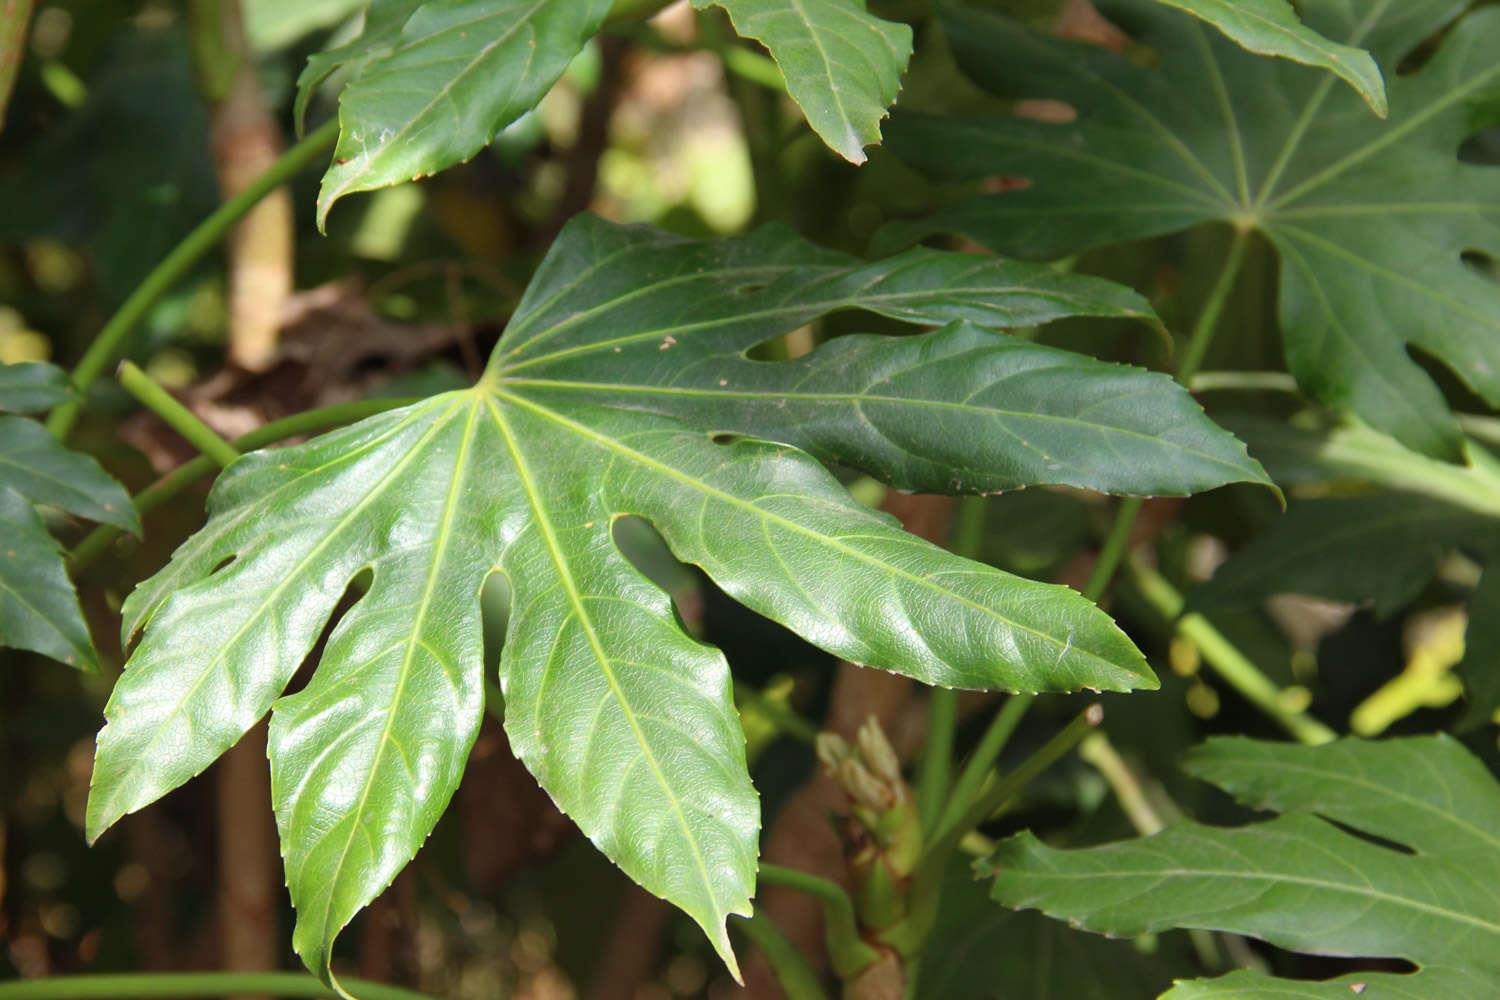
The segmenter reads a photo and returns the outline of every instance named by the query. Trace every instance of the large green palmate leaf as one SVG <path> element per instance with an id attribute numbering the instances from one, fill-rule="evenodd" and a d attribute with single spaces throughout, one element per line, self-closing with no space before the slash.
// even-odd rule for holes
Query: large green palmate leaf
<path id="1" fill-rule="evenodd" d="M 1376 113 L 1385 116 L 1388 108 L 1381 70 L 1367 51 L 1333 42 L 1302 24 L 1289 0 L 1156 0 L 1160 3 L 1188 12 L 1212 25 L 1246 49 L 1260 54 L 1278 56 L 1333 72 L 1354 88 Z"/>
<path id="2" fill-rule="evenodd" d="M 1458 549 L 1483 561 L 1485 569 L 1471 597 L 1464 658 L 1458 668 L 1467 689 L 1466 725 L 1479 725 L 1500 709 L 1500 635 L 1496 635 L 1493 619 L 1500 584 L 1500 521 L 1435 498 L 1392 492 L 1295 501 L 1282 516 L 1226 562 L 1191 598 L 1198 603 L 1236 603 L 1280 593 L 1297 593 L 1350 602 L 1369 602 L 1377 615 L 1386 616 L 1410 604 L 1437 573 L 1441 559 Z"/>
<path id="3" fill-rule="evenodd" d="M 312 57 L 299 82 L 299 109 L 305 107 L 310 92 L 340 65 L 353 71 L 339 98 L 340 133 L 332 165 L 324 176 L 317 203 L 320 227 L 334 203 L 344 195 L 413 180 L 469 159 L 506 126 L 534 107 L 604 21 L 611 0 L 373 0 L 363 35 L 347 46 Z"/>
<path id="4" fill-rule="evenodd" d="M 127 493 L 90 457 L 66 449 L 37 422 L 17 416 L 0 416 L 0 646 L 31 650 L 76 667 L 95 669 L 97 657 L 58 545 L 35 507 L 40 504 L 83 518 L 139 532 L 139 519 Z M 66 377 L 50 364 L 0 365 L 0 413 L 37 411 L 67 399 Z"/>
<path id="5" fill-rule="evenodd" d="M 1025 189 L 975 197 L 905 230 L 908 234 L 944 230 L 960 231 L 1002 252 L 1045 258 L 1217 221 L 1265 234 L 1281 256 L 1280 317 L 1288 365 L 1304 388 L 1336 408 L 1353 411 L 1418 451 L 1448 459 L 1459 458 L 1462 438 L 1438 388 L 1407 351 L 1415 347 L 1448 365 L 1456 376 L 1493 406 L 1500 398 L 1500 287 L 1462 259 L 1470 251 L 1500 258 L 1500 185 L 1495 170 L 1459 161 L 1459 146 L 1500 108 L 1500 10 L 1483 7 L 1454 24 L 1430 60 L 1390 83 L 1390 118 L 1382 123 L 1330 75 L 1283 60 L 1257 58 L 1208 31 L 1199 21 L 1149 0 L 1109 0 L 1099 5 L 1161 56 L 1152 67 L 1103 50 L 1044 38 L 1005 18 L 952 8 L 947 15 L 952 42 L 966 73 L 1002 96 L 1063 99 L 1077 111 L 1077 121 L 1061 124 L 1006 118 L 897 117 L 887 130 L 893 151 L 935 175 L 954 178 L 1022 177 Z M 1458 0 L 1310 0 L 1300 6 L 1309 26 L 1343 42 L 1368 47 L 1388 74 L 1430 33 L 1448 24 L 1468 5 Z"/>
<path id="6" fill-rule="evenodd" d="M 1104 614 L 1069 589 L 1030 582 L 951 555 L 902 532 L 892 518 L 860 507 L 817 460 L 839 460 L 918 489 L 946 489 L 954 474 L 925 457 L 950 454 L 955 435 L 981 459 L 960 472 L 965 490 L 1005 489 L 1031 479 L 1130 491 L 1181 492 L 1239 480 L 1265 483 L 1263 470 L 1166 377 L 1107 365 L 965 324 L 1031 324 L 1064 315 L 1145 315 L 1144 303 L 1119 287 L 1034 266 L 919 250 L 875 265 L 820 250 L 779 228 L 736 240 L 697 242 L 583 216 L 568 225 L 533 279 L 479 384 L 372 418 L 299 446 L 242 457 L 215 484 L 208 523 L 125 602 L 123 632 L 143 634 L 105 711 L 87 815 L 90 837 L 200 772 L 271 708 L 272 791 L 298 924 L 293 943 L 308 965 L 326 976 L 333 937 L 415 854 L 454 791 L 483 709 L 478 591 L 492 571 L 504 575 L 514 596 L 500 669 L 511 745 L 561 807 L 629 875 L 697 919 L 733 968 L 724 919 L 749 909 L 759 817 L 722 655 L 684 634 L 667 597 L 619 553 L 611 531 L 617 517 L 636 514 L 653 524 L 677 558 L 699 566 L 730 595 L 836 655 L 946 686 L 1038 690 L 1154 687 L 1142 658 Z M 745 351 L 837 309 L 861 308 L 941 330 L 908 338 L 856 338 L 852 355 L 830 346 L 799 362 L 751 362 Z M 369 589 L 333 629 L 312 680 L 297 694 L 279 698 L 353 578 L 370 570 Z M 962 371 L 943 362 L 963 348 Z"/>
<path id="7" fill-rule="evenodd" d="M 1250 806 L 1282 813 L 1276 818 L 1233 830 L 1184 821 L 1150 837 L 1084 850 L 1052 850 L 1028 833 L 1003 842 L 985 866 L 994 875 L 994 898 L 1007 906 L 1038 909 L 1092 931 L 1109 934 L 1135 934 L 1175 927 L 1215 929 L 1250 935 L 1285 948 L 1316 955 L 1404 959 L 1418 966 L 1416 973 L 1359 972 L 1321 983 L 1299 983 L 1242 971 L 1215 981 L 1181 983 L 1165 997 L 1390 997 L 1487 996 L 1500 976 L 1500 787 L 1481 762 L 1448 736 L 1369 742 L 1347 739 L 1314 748 L 1230 738 L 1213 740 L 1189 754 L 1186 769 Z"/>
<path id="8" fill-rule="evenodd" d="M 880 141 L 880 122 L 900 91 L 900 81 L 912 53 L 912 33 L 908 26 L 879 19 L 868 12 L 864 0 L 692 0 L 695 7 L 719 6 L 728 13 L 739 35 L 762 42 L 782 70 L 790 95 L 802 109 L 810 125 L 829 147 L 854 164 L 865 162 L 864 147 Z"/>

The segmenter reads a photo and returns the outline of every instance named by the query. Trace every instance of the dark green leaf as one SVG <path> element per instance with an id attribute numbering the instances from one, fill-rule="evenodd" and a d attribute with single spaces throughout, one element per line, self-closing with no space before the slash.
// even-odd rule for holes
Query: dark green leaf
<path id="1" fill-rule="evenodd" d="M 1449 737 L 1440 736 L 1371 743 L 1348 739 L 1316 748 L 1234 739 L 1213 740 L 1190 755 L 1186 768 L 1251 806 L 1283 813 L 1277 818 L 1234 830 L 1184 822 L 1150 837 L 1090 849 L 1066 851 L 1048 848 L 1028 832 L 1003 843 L 987 865 L 995 877 L 994 897 L 1005 905 L 1038 909 L 1098 933 L 1133 934 L 1186 926 L 1252 935 L 1284 948 L 1319 955 L 1404 959 L 1419 966 L 1413 975 L 1346 976 L 1340 983 L 1359 981 L 1395 985 L 1399 996 L 1482 995 L 1500 976 L 1500 898 L 1494 891 L 1500 842 L 1500 786 L 1480 762 Z M 1302 986 L 1240 973 L 1233 984 L 1279 995 L 1283 985 L 1294 996 Z M 1170 996 L 1233 996 L 1229 987 L 1190 984 Z M 1305 995 L 1332 996 L 1327 985 Z"/>
<path id="2" fill-rule="evenodd" d="M 14 490 L 0 486 L 0 646 L 32 650 L 73 666 L 91 670 L 97 667 L 96 655 L 75 593 L 66 573 L 61 551 L 35 509 Z"/>
<path id="3" fill-rule="evenodd" d="M 1137 1000 L 1158 995 L 1170 986 L 1174 972 L 1185 968 L 1159 956 L 1145 955 L 1133 942 L 1108 940 L 1072 929 L 1035 913 L 1014 912 L 995 905 L 966 863 L 954 865 L 945 884 L 937 919 L 923 948 L 917 997 L 935 1000 L 1031 1000 L 1035 998 L 1065 998 L 1069 1000 Z"/>
<path id="4" fill-rule="evenodd" d="M 1353 497 L 1296 501 L 1289 510 L 1219 568 L 1212 579 L 1192 593 L 1194 603 L 1253 601 L 1277 593 L 1297 593 L 1350 602 L 1370 602 L 1376 615 L 1386 616 L 1408 605 L 1432 581 L 1444 556 L 1457 549 L 1483 559 L 1488 567 L 1470 601 L 1465 658 L 1459 668 L 1468 689 L 1466 725 L 1481 725 L 1500 707 L 1500 642 L 1493 625 L 1497 573 L 1494 568 L 1500 559 L 1500 522 L 1436 498 L 1386 492 Z"/>
<path id="5" fill-rule="evenodd" d="M 0 365 L 0 412 L 17 413 L 35 413 L 47 410 L 67 400 L 69 396 L 68 377 L 62 370 L 52 365 L 35 362 Z"/>
<path id="6" fill-rule="evenodd" d="M 1278 56 L 1333 72 L 1352 86 L 1378 115 L 1384 116 L 1388 111 L 1383 78 L 1373 58 L 1364 50 L 1335 43 L 1303 25 L 1291 3 L 1286 0 L 1156 0 L 1192 14 L 1212 25 L 1246 49 L 1260 54 Z"/>
<path id="7" fill-rule="evenodd" d="M 1438 388 L 1407 352 L 1413 346 L 1440 360 L 1489 403 L 1500 407 L 1500 287 L 1461 259 L 1466 251 L 1500 256 L 1500 188 L 1493 169 L 1459 161 L 1458 149 L 1500 99 L 1500 10 L 1483 7 L 1456 23 L 1427 63 L 1390 84 L 1391 118 L 1382 123 L 1329 75 L 1282 60 L 1261 59 L 1214 35 L 1195 19 L 1146 0 L 1110 0 L 1100 8 L 1126 21 L 1160 56 L 1160 65 L 1146 66 L 1103 50 L 1041 37 L 1002 17 L 951 8 L 948 30 L 962 65 L 980 84 L 1003 96 L 1062 99 L 1079 112 L 1076 123 L 1053 124 L 1017 119 L 897 117 L 888 140 L 899 155 L 937 175 L 957 178 L 1024 177 L 1025 189 L 977 197 L 915 226 L 916 233 L 942 229 L 961 231 L 1003 252 L 1046 258 L 1216 221 L 1262 232 L 1281 254 L 1281 321 L 1289 366 L 1302 385 L 1325 402 L 1353 412 L 1419 451 L 1449 459 L 1460 457 L 1461 436 Z M 1346 43 L 1368 47 L 1388 74 L 1430 33 L 1448 23 L 1468 5 L 1453 0 L 1310 0 L 1301 7 L 1310 27 Z"/>
<path id="8" fill-rule="evenodd" d="M 1407 605 L 1436 573 L 1440 560 L 1457 547 L 1488 541 L 1490 548 L 1500 548 L 1499 523 L 1430 498 L 1394 493 L 1378 493 L 1362 496 L 1298 501 L 1214 573 L 1214 577 L 1195 591 L 1195 602 L 1251 601 L 1278 593 L 1298 593 L 1351 602 L 1371 601 L 1377 615 L 1385 616 Z"/>
<path id="9" fill-rule="evenodd" d="M 802 109 L 811 127 L 829 147 L 856 165 L 865 161 L 864 147 L 880 142 L 880 124 L 900 90 L 901 77 L 913 52 L 911 28 L 877 18 L 866 10 L 865 0 L 692 0 L 696 8 L 717 5 L 727 11 L 739 35 L 761 42 L 780 66 L 790 94 Z"/>
<path id="10" fill-rule="evenodd" d="M 922 325 L 962 320 L 1033 323 L 1064 314 L 1143 315 L 1139 299 L 1100 282 L 956 254 L 916 253 L 874 266 L 819 250 L 780 229 L 739 240 L 696 242 L 583 217 L 568 226 L 533 280 L 479 385 L 434 397 L 286 450 L 246 455 L 222 475 L 210 498 L 210 521 L 125 602 L 124 636 L 146 629 L 105 712 L 87 817 L 90 837 L 201 771 L 270 708 L 273 792 L 298 922 L 294 942 L 306 961 L 325 975 L 332 938 L 413 856 L 453 794 L 483 705 L 478 599 L 486 575 L 504 573 L 514 594 L 500 673 L 511 745 L 565 811 L 631 876 L 690 913 L 733 967 L 723 923 L 750 906 L 759 817 L 722 655 L 685 635 L 667 597 L 618 552 L 614 520 L 636 514 L 653 525 L 678 559 L 698 565 L 730 595 L 836 655 L 947 686 L 1035 690 L 1153 688 L 1156 678 L 1108 617 L 1069 589 L 1021 579 L 954 556 L 903 532 L 891 517 L 862 508 L 801 445 L 915 482 L 950 477 L 916 460 L 936 435 L 890 446 L 872 443 L 860 405 L 903 406 L 970 393 L 973 379 L 925 361 L 962 342 L 975 370 L 1016 354 L 1056 368 L 1053 447 L 1087 483 L 1115 482 L 1129 466 L 1136 486 L 1181 491 L 1264 475 L 1167 380 L 1024 345 L 966 325 L 890 342 L 890 365 L 904 374 L 876 397 L 865 373 L 840 383 L 853 397 L 816 413 L 817 433 L 786 421 L 778 410 L 802 380 L 830 378 L 848 352 L 796 363 L 748 362 L 744 351 L 837 309 L 864 308 Z M 753 372 L 761 395 L 744 399 L 727 422 L 710 421 L 667 391 Z M 277 701 L 353 579 L 368 569 L 372 583 L 333 631 L 306 689 Z M 977 442 L 1013 417 L 994 414 L 1003 396 L 985 392 L 940 431 Z M 1025 481 L 1029 464 L 987 445 L 963 485 Z M 875 352 L 878 338 L 859 338 L 858 352 Z M 1017 388 L 1019 408 L 1042 398 Z M 1112 441 L 1090 459 L 1085 444 Z M 662 406 L 640 387 L 661 387 Z"/>
<path id="11" fill-rule="evenodd" d="M 80 517 L 135 532 L 140 528 L 138 516 L 123 488 L 106 474 L 91 457 L 66 449 L 36 421 L 14 416 L 0 416 L 0 488 L 8 488 L 33 503 L 55 507 Z"/>
<path id="12" fill-rule="evenodd" d="M 332 165 L 323 180 L 317 209 L 320 227 L 333 204 L 342 196 L 416 179 L 469 159 L 506 126 L 534 107 L 602 24 L 611 0 L 374 0 L 364 35 L 348 46 L 312 60 L 300 81 L 299 106 L 305 107 L 308 93 L 339 65 L 350 65 L 354 74 L 340 95 L 340 134 Z"/>

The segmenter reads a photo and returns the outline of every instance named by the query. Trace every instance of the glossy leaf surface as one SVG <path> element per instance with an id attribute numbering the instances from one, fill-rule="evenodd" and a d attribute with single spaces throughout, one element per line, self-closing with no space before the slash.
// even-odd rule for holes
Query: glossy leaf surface
<path id="1" fill-rule="evenodd" d="M 864 147 L 880 142 L 880 123 L 900 91 L 901 77 L 913 52 L 911 28 L 870 15 L 863 0 L 693 0 L 695 7 L 719 6 L 728 13 L 739 35 L 762 42 L 781 68 L 789 93 L 802 109 L 811 127 L 829 147 L 854 164 L 866 161 Z"/>
<path id="2" fill-rule="evenodd" d="M 610 8 L 610 0 L 373 0 L 364 34 L 346 47 L 313 57 L 299 82 L 299 107 L 305 106 L 309 93 L 337 67 L 348 65 L 354 73 L 339 98 L 340 138 L 319 194 L 318 217 L 321 226 L 333 204 L 344 195 L 413 180 L 471 158 L 504 127 L 534 107 L 598 29 Z"/>
<path id="3" fill-rule="evenodd" d="M 1422 38 L 1449 24 L 1467 6 L 1455 0 L 1310 0 L 1301 7 L 1309 26 L 1344 43 L 1368 47 L 1390 77 L 1390 119 L 1381 121 L 1327 73 L 1245 52 L 1193 18 L 1146 0 L 1113 0 L 1100 8 L 1127 23 L 1161 58 L 1150 67 L 1097 48 L 1047 39 L 1003 17 L 953 9 L 948 29 L 963 68 L 981 85 L 1003 96 L 1062 99 L 1078 112 L 1067 124 L 1004 118 L 898 117 L 887 131 L 896 154 L 938 176 L 956 178 L 1025 177 L 1023 188 L 971 199 L 907 229 L 908 235 L 943 229 L 965 233 L 1004 253 L 1044 258 L 1217 222 L 1260 231 L 1281 256 L 1280 319 L 1289 367 L 1307 391 L 1337 408 L 1353 411 L 1414 449 L 1450 460 L 1461 454 L 1461 435 L 1440 391 L 1407 351 L 1415 347 L 1441 362 L 1490 405 L 1500 405 L 1500 286 L 1464 261 L 1465 252 L 1500 256 L 1500 184 L 1493 169 L 1459 161 L 1459 147 L 1500 105 L 1500 11 L 1482 7 L 1453 24 L 1430 59 L 1409 74 L 1391 75 Z"/>
<path id="4" fill-rule="evenodd" d="M 1379 68 L 1369 53 L 1361 49 L 1331 41 L 1304 25 L 1289 0 L 1156 0 L 1161 3 L 1186 11 L 1212 25 L 1246 49 L 1259 54 L 1277 56 L 1330 71 L 1352 86 L 1377 114 L 1384 116 L 1388 109 L 1383 78 Z"/>
<path id="5" fill-rule="evenodd" d="M 212 491 L 209 522 L 125 602 L 124 636 L 145 631 L 105 712 L 87 816 L 90 837 L 200 772 L 274 705 L 270 745 L 273 792 L 303 959 L 325 974 L 333 937 L 415 854 L 454 791 L 483 709 L 478 591 L 491 571 L 505 575 L 514 598 L 500 669 L 510 744 L 566 813 L 635 880 L 689 912 L 733 966 L 723 922 L 750 905 L 759 817 L 723 655 L 684 634 L 668 599 L 619 553 L 612 522 L 634 514 L 653 524 L 677 558 L 698 565 L 730 595 L 833 654 L 946 686 L 1031 690 L 1134 689 L 1157 683 L 1137 651 L 1101 611 L 1065 587 L 1035 583 L 947 554 L 856 503 L 817 459 L 837 459 L 914 484 L 948 485 L 949 473 L 917 458 L 943 434 L 972 442 L 985 465 L 961 472 L 967 489 L 1022 482 L 1036 466 L 980 445 L 1012 416 L 992 413 L 1006 398 L 974 378 L 1019 349 L 1006 335 L 961 325 L 917 337 L 856 339 L 864 355 L 889 345 L 879 372 L 819 351 L 807 362 L 750 362 L 744 352 L 836 309 L 864 308 L 924 326 L 968 320 L 1030 324 L 1063 315 L 1144 315 L 1139 299 L 1109 284 L 1032 267 L 923 250 L 875 265 L 823 251 L 778 228 L 733 241 L 693 241 L 583 217 L 568 225 L 529 286 L 479 385 L 389 412 L 290 449 L 250 454 L 229 468 Z M 1265 476 L 1232 437 L 1212 426 L 1181 389 L 1163 378 L 1027 345 L 1063 400 L 1043 416 L 1057 425 L 1045 447 L 1076 459 L 1062 474 L 1098 485 L 1179 492 Z M 368 570 L 370 586 L 332 631 L 311 682 L 294 696 L 279 697 L 353 579 Z M 679 386 L 741 393 L 725 420 L 712 420 L 670 391 Z M 805 379 L 843 377 L 838 398 L 808 402 L 805 421 L 781 413 Z M 958 374 L 909 345 L 938 348 L 960 337 L 970 369 Z M 937 421 L 920 407 L 972 397 L 970 408 Z M 866 416 L 872 405 L 912 408 L 922 419 Z M 903 428 L 907 442 L 870 436 L 869 427 Z M 993 381 L 1015 380 L 1028 404 L 1024 365 Z M 1087 458 L 1098 436 L 1119 442 Z M 731 384 L 755 373 L 754 394 Z M 1011 434 L 1016 453 L 1038 447 Z"/>
<path id="6" fill-rule="evenodd" d="M 1372 742 L 1345 740 L 1315 748 L 1237 739 L 1216 739 L 1188 755 L 1189 772 L 1228 791 L 1244 804 L 1281 813 L 1278 818 L 1231 830 L 1184 821 L 1150 837 L 1085 850 L 1054 850 L 1027 833 L 1004 842 L 986 865 L 994 873 L 994 898 L 1008 906 L 1038 909 L 1100 934 L 1134 934 L 1176 927 L 1216 929 L 1253 936 L 1282 947 L 1317 955 L 1406 959 L 1419 967 L 1410 975 L 1384 972 L 1352 975 L 1322 986 L 1288 983 L 1245 972 L 1220 985 L 1187 983 L 1166 995 L 1180 997 L 1247 995 L 1333 996 L 1360 981 L 1375 996 L 1482 995 L 1500 973 L 1500 897 L 1494 889 L 1500 833 L 1500 787 L 1484 765 L 1451 738 L 1443 736 Z"/>

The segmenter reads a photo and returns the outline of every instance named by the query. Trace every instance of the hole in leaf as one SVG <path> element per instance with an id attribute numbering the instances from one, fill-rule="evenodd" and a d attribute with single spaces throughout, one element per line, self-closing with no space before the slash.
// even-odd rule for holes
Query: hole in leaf
<path id="1" fill-rule="evenodd" d="M 698 574 L 689 566 L 677 560 L 660 534 L 650 522 L 638 516 L 626 515 L 615 519 L 611 526 L 611 535 L 618 551 L 637 571 L 670 596 L 681 626 L 691 635 L 701 635 L 703 626 L 703 598 Z"/>
<path id="2" fill-rule="evenodd" d="M 744 436 L 733 432 L 724 432 L 714 432 L 710 434 L 710 439 L 712 443 L 722 446 L 728 446 L 744 439 Z"/>
<path id="3" fill-rule="evenodd" d="M 344 616 L 363 598 L 373 584 L 374 574 L 367 568 L 355 574 L 334 606 L 317 639 L 284 690 L 283 695 L 295 694 L 306 686 L 322 657 L 332 633 Z"/>
<path id="4" fill-rule="evenodd" d="M 513 606 L 513 590 L 507 577 L 499 571 L 494 571 L 487 577 L 481 589 L 479 604 L 483 641 L 483 660 L 486 678 L 494 679 L 498 674 L 498 665 L 506 637 Z"/>
<path id="5" fill-rule="evenodd" d="M 1320 814 L 1321 818 L 1344 833 L 1352 837 L 1374 846 L 1395 852 L 1408 857 L 1414 857 L 1418 853 L 1412 848 L 1399 842 L 1388 839 L 1379 835 L 1362 830 L 1340 821 Z"/>
<path id="6" fill-rule="evenodd" d="M 1461 259 L 1470 269 L 1484 277 L 1494 280 L 1500 280 L 1500 261 L 1494 256 L 1482 250 L 1474 249 L 1468 249 L 1461 254 Z"/>

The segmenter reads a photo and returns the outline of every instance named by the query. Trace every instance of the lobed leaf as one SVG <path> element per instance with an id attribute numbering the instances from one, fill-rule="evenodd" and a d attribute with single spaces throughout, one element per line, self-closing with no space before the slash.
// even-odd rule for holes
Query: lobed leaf
<path id="1" fill-rule="evenodd" d="M 1494 890 L 1494 860 L 1500 839 L 1500 786 L 1482 764 L 1451 738 L 1440 736 L 1371 743 L 1348 739 L 1318 747 L 1260 743 L 1241 738 L 1215 739 L 1190 755 L 1186 769 L 1252 806 L 1283 813 L 1275 819 L 1232 830 L 1185 821 L 1149 837 L 1083 850 L 1054 850 L 1027 833 L 1003 842 L 987 864 L 997 900 L 1012 907 L 1035 908 L 1101 934 L 1135 934 L 1175 927 L 1203 928 L 1251 935 L 1282 947 L 1317 955 L 1406 959 L 1419 967 L 1411 976 L 1379 975 L 1406 996 L 1436 996 L 1444 989 L 1493 982 L 1500 973 L 1500 895 Z M 1229 996 L 1242 989 L 1296 993 L 1305 986 L 1241 973 L 1226 984 L 1179 986 L 1172 996 Z M 1306 995 L 1330 997 L 1332 984 L 1324 984 Z M 1340 979 L 1342 987 L 1371 978 L 1361 974 Z"/>
<path id="2" fill-rule="evenodd" d="M 513 593 L 499 682 L 506 696 L 506 727 L 514 750 L 591 840 L 644 887 L 666 897 L 698 921 L 733 970 L 724 922 L 749 910 L 760 818 L 722 655 L 684 633 L 667 595 L 643 577 L 616 547 L 613 524 L 634 514 L 655 526 L 678 559 L 698 564 L 729 594 L 835 654 L 952 687 L 1060 691 L 1080 688 L 1131 690 L 1156 685 L 1143 659 L 1107 616 L 1067 588 L 1035 583 L 948 554 L 855 503 L 817 459 L 835 455 L 912 483 L 951 477 L 938 464 L 917 461 L 936 434 L 885 447 L 874 444 L 855 405 L 921 406 L 965 390 L 942 351 L 960 345 L 968 363 L 994 376 L 941 431 L 974 443 L 964 486 L 1056 479 L 1030 459 L 1015 460 L 988 436 L 1035 402 L 1055 424 L 1049 446 L 1074 460 L 1069 476 L 1177 492 L 1265 475 L 1166 379 L 1022 344 L 960 322 L 922 337 L 892 338 L 880 399 L 844 400 L 812 421 L 816 435 L 779 412 L 800 380 L 842 377 L 861 385 L 883 338 L 851 338 L 856 354 L 815 353 L 799 363 L 751 362 L 746 351 L 836 309 L 864 308 L 920 325 L 954 321 L 1035 322 L 1065 314 L 1147 316 L 1142 303 L 1106 282 L 924 250 L 876 265 L 820 250 L 779 228 L 738 240 L 691 241 L 583 217 L 566 228 L 530 285 L 484 376 L 472 389 L 446 393 L 287 449 L 247 455 L 224 472 L 209 499 L 209 520 L 124 604 L 124 640 L 144 631 L 106 708 L 87 811 L 90 837 L 205 769 L 269 709 L 273 794 L 304 961 L 331 981 L 330 946 L 341 928 L 416 854 L 455 789 L 483 709 L 478 594 L 493 571 L 507 577 Z M 737 409 L 727 425 L 666 392 L 686 372 L 717 382 L 754 370 L 763 396 Z M 347 590 L 369 578 L 358 599 L 332 630 L 311 681 L 298 694 L 281 697 Z M 1120 441 L 1089 456 L 1090 441 Z"/>
<path id="3" fill-rule="evenodd" d="M 880 142 L 880 123 L 900 91 L 901 78 L 912 54 L 912 32 L 908 26 L 880 19 L 867 12 L 865 0 L 692 0 L 695 7 L 719 6 L 728 13 L 739 35 L 761 42 L 781 68 L 790 95 L 803 111 L 810 126 L 830 148 L 855 165 L 866 161 L 865 147 Z"/>
<path id="4" fill-rule="evenodd" d="M 1100 49 L 1041 37 L 1008 18 L 954 8 L 945 15 L 959 61 L 976 82 L 1002 96 L 1059 99 L 1077 111 L 1077 121 L 1061 124 L 1015 119 L 900 116 L 891 125 L 890 144 L 897 154 L 937 176 L 956 178 L 1022 177 L 1023 189 L 979 196 L 904 229 L 908 235 L 940 230 L 960 231 L 1002 252 L 1047 258 L 1217 221 L 1263 233 L 1281 255 L 1280 316 L 1288 365 L 1303 387 L 1329 405 L 1355 413 L 1414 449 L 1452 461 L 1462 456 L 1462 437 L 1439 389 L 1408 353 L 1414 347 L 1439 360 L 1491 406 L 1500 406 L 1500 299 L 1495 281 L 1464 262 L 1466 252 L 1500 256 L 1500 196 L 1493 169 L 1459 161 L 1459 147 L 1500 105 L 1500 10 L 1480 8 L 1453 24 L 1431 59 L 1390 83 L 1390 119 L 1380 122 L 1329 76 L 1283 60 L 1262 60 L 1209 33 L 1199 21 L 1146 0 L 1109 0 L 1100 9 L 1129 23 L 1162 58 L 1150 67 Z M 1426 36 L 1450 23 L 1468 5 L 1450 0 L 1311 0 L 1302 6 L 1309 26 L 1349 44 L 1367 46 L 1389 75 Z"/>

